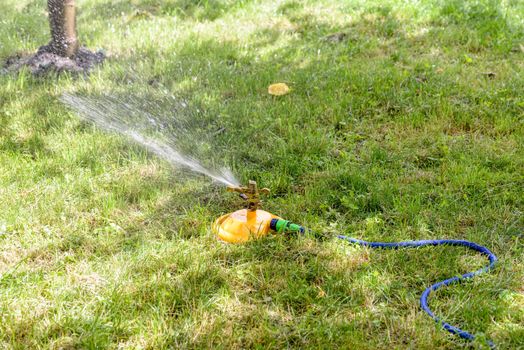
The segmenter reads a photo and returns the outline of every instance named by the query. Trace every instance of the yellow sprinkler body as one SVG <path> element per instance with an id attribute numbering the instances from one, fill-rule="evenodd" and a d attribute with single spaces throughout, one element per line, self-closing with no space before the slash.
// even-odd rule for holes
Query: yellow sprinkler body
<path id="1" fill-rule="evenodd" d="M 213 230 L 220 240 L 230 243 L 243 243 L 253 239 L 257 239 L 267 235 L 270 231 L 270 224 L 272 219 L 280 219 L 280 218 L 266 211 L 258 209 L 253 211 L 246 209 L 241 209 L 232 213 L 226 214 L 218 218 L 213 225 Z"/>
<path id="2" fill-rule="evenodd" d="M 279 217 L 258 208 L 261 206 L 260 193 L 269 195 L 269 189 L 263 188 L 259 192 L 256 181 L 249 181 L 248 187 L 227 187 L 228 192 L 235 192 L 239 193 L 241 197 L 247 201 L 246 208 L 219 217 L 213 224 L 213 230 L 220 240 L 230 243 L 242 243 L 254 239 L 260 238 L 268 234 L 270 230 L 270 224 L 272 219 L 280 219 Z"/>
<path id="3" fill-rule="evenodd" d="M 288 232 L 295 233 L 304 233 L 304 227 L 292 223 L 266 211 L 259 209 L 261 205 L 260 194 L 269 194 L 269 189 L 263 188 L 259 192 L 256 181 L 249 181 L 248 187 L 227 187 L 228 192 L 237 192 L 247 203 L 246 208 L 219 217 L 214 223 L 212 228 L 214 232 L 220 240 L 230 243 L 243 243 L 253 239 L 257 239 L 265 236 L 271 231 L 279 233 L 284 233 Z"/>

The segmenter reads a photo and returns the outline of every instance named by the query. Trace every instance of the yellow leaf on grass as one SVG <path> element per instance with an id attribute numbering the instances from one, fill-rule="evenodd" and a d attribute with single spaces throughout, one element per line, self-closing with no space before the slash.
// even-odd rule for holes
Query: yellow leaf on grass
<path id="1" fill-rule="evenodd" d="M 268 93 L 275 96 L 279 96 L 287 94 L 290 92 L 290 88 L 284 83 L 274 83 L 276 84 L 271 84 L 268 88 Z"/>

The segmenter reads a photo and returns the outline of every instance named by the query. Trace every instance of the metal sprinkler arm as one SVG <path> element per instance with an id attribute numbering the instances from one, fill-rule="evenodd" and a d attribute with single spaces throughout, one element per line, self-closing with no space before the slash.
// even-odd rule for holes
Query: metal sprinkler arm
<path id="1" fill-rule="evenodd" d="M 259 192 L 256 182 L 250 179 L 247 187 L 235 186 L 231 186 L 227 187 L 227 192 L 235 192 L 239 193 L 241 198 L 245 199 L 247 202 L 247 209 L 250 211 L 256 211 L 261 205 L 260 194 L 269 194 L 270 190 L 267 188 L 262 188 Z"/>

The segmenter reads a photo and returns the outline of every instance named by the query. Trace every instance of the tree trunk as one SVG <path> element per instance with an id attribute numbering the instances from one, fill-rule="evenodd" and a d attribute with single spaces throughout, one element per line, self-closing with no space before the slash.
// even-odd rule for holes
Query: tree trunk
<path id="1" fill-rule="evenodd" d="M 77 54 L 79 46 L 76 31 L 76 13 L 75 0 L 48 0 L 48 5 L 49 19 L 52 39 L 48 47 L 49 51 L 60 56 L 67 57 L 73 57 Z"/>

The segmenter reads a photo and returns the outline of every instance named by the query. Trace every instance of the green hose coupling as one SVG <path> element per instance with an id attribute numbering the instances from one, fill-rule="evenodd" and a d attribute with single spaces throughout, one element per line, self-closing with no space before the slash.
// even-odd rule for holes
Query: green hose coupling
<path id="1" fill-rule="evenodd" d="M 279 233 L 298 233 L 303 234 L 305 231 L 304 227 L 297 224 L 291 223 L 290 221 L 281 219 L 272 219 L 270 223 L 270 228 L 275 231 Z"/>

